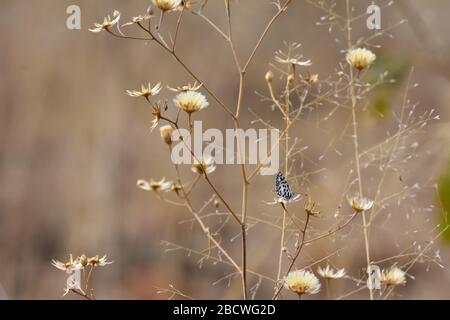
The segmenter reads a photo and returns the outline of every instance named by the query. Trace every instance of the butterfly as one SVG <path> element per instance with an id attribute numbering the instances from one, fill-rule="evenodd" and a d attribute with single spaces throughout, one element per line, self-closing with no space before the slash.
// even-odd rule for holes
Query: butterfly
<path id="1" fill-rule="evenodd" d="M 292 190 L 286 180 L 284 176 L 281 172 L 278 172 L 276 176 L 275 189 L 276 195 L 280 198 L 285 201 L 293 201 L 298 197 Z"/>

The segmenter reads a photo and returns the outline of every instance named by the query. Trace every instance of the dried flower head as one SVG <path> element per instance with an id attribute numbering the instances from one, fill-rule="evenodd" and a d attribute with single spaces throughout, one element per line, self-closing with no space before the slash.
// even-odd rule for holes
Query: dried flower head
<path id="1" fill-rule="evenodd" d="M 364 48 L 355 48 L 357 49 L 353 49 L 349 50 L 346 56 L 346 59 L 349 64 L 360 71 L 368 67 L 375 61 L 376 57 L 376 55 L 369 50 Z"/>
<path id="2" fill-rule="evenodd" d="M 153 4 L 161 10 L 164 11 L 170 11 L 175 10 L 182 4 L 182 0 L 153 0 Z"/>
<path id="3" fill-rule="evenodd" d="M 187 113 L 191 113 L 199 111 L 209 106 L 209 104 L 205 96 L 201 93 L 194 91 L 191 90 L 179 93 L 173 100 L 176 106 Z"/>
<path id="4" fill-rule="evenodd" d="M 324 268 L 323 268 L 319 266 L 317 271 L 320 276 L 325 279 L 338 279 L 343 278 L 346 274 L 344 269 L 334 270 L 328 265 Z"/>
<path id="5" fill-rule="evenodd" d="M 197 82 L 194 82 L 194 84 L 187 83 L 189 84 L 183 86 L 173 87 L 168 86 L 168 89 L 174 92 L 180 93 L 181 92 L 191 91 L 195 91 L 199 90 L 202 86 L 202 84 L 197 84 Z"/>
<path id="6" fill-rule="evenodd" d="M 137 186 L 143 190 L 148 191 L 152 191 L 156 192 L 161 191 L 167 191 L 171 188 L 172 182 L 168 181 L 166 181 L 164 177 L 159 181 L 156 181 L 150 178 L 150 182 L 149 182 L 145 180 L 138 180 L 137 182 Z"/>
<path id="7" fill-rule="evenodd" d="M 371 209 L 374 203 L 373 201 L 367 198 L 359 196 L 353 196 L 348 198 L 348 201 L 351 207 L 358 213 L 369 210 Z"/>
<path id="8" fill-rule="evenodd" d="M 307 196 L 307 200 L 305 201 L 304 208 L 305 211 L 308 215 L 316 217 L 320 215 L 320 211 L 316 202 L 312 200 L 312 199 L 308 194 Z"/>
<path id="9" fill-rule="evenodd" d="M 95 28 L 87 29 L 91 32 L 97 33 L 103 31 L 103 30 L 107 30 L 109 29 L 116 24 L 117 24 L 120 19 L 121 14 L 120 13 L 120 12 L 116 10 L 113 14 L 113 19 L 108 15 L 109 16 L 105 17 L 103 23 L 94 23 Z"/>
<path id="10" fill-rule="evenodd" d="M 297 270 L 295 271 L 291 271 L 283 280 L 284 287 L 288 290 L 292 292 L 296 293 L 300 295 L 307 294 L 316 294 L 320 291 L 321 285 L 319 280 L 312 272 L 305 270 Z"/>
<path id="11" fill-rule="evenodd" d="M 391 268 L 387 270 L 383 270 L 381 276 L 381 282 L 387 286 L 392 286 L 390 287 L 407 284 L 406 283 L 406 273 L 399 268 L 395 266 L 392 266 Z"/>
<path id="12" fill-rule="evenodd" d="M 170 145 L 172 144 L 172 134 L 174 129 L 173 128 L 171 125 L 166 125 L 161 127 L 160 128 L 160 132 L 162 140 L 167 144 Z"/>
<path id="13" fill-rule="evenodd" d="M 311 60 L 306 60 L 302 61 L 301 62 L 300 57 L 296 58 L 285 58 L 281 57 L 278 55 L 275 56 L 275 61 L 279 63 L 285 64 L 289 64 L 301 66 L 311 66 L 312 64 Z"/>
<path id="14" fill-rule="evenodd" d="M 141 85 L 141 90 L 128 90 L 126 91 L 127 95 L 131 96 L 132 97 L 143 97 L 147 98 L 151 96 L 155 96 L 157 94 L 161 91 L 161 83 L 156 84 L 154 87 L 152 87 L 150 81 L 147 86 Z"/>
<path id="15" fill-rule="evenodd" d="M 183 187 L 179 183 L 175 182 L 173 182 L 170 188 L 170 191 L 172 191 L 176 193 L 178 196 Z"/>
<path id="16" fill-rule="evenodd" d="M 152 114 L 154 117 L 154 118 L 151 123 L 152 123 L 151 127 L 151 131 L 158 126 L 159 123 L 161 118 L 161 107 L 157 104 L 153 104 L 152 107 Z"/>
<path id="17" fill-rule="evenodd" d="M 203 160 L 200 160 L 200 162 L 196 161 L 192 166 L 192 171 L 199 174 L 209 174 L 215 171 L 216 170 L 216 166 L 214 160 L 210 158 L 207 158 Z"/>
<path id="18" fill-rule="evenodd" d="M 188 9 L 196 2 L 192 0 L 182 0 L 180 4 L 177 8 L 177 10 L 182 11 L 180 10 Z"/>
<path id="19" fill-rule="evenodd" d="M 96 256 L 89 258 L 88 259 L 88 265 L 90 265 L 94 267 L 105 266 L 113 263 L 114 262 L 108 261 L 106 255 L 100 258 L 97 254 Z"/>
<path id="20" fill-rule="evenodd" d="M 319 76 L 318 74 L 308 74 L 306 78 L 304 80 L 307 84 L 312 85 L 318 82 Z"/>
<path id="21" fill-rule="evenodd" d="M 63 262 L 56 260 L 52 259 L 52 260 L 51 264 L 55 267 L 68 273 L 72 273 L 73 271 L 82 269 L 82 266 L 78 258 L 74 260 L 72 254 L 70 254 L 70 260 L 67 262 Z"/>
<path id="22" fill-rule="evenodd" d="M 152 18 L 153 16 L 153 11 L 151 7 L 149 7 L 144 15 L 140 15 L 133 17 L 131 21 L 124 24 L 121 26 L 127 26 L 140 23 L 148 20 Z"/>

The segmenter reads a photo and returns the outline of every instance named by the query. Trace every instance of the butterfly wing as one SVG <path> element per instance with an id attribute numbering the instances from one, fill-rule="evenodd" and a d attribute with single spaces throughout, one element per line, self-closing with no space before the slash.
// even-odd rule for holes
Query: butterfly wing
<path id="1" fill-rule="evenodd" d="M 281 172 L 278 172 L 277 177 L 276 175 L 275 191 L 277 196 L 287 201 L 288 201 L 294 198 L 295 194 L 290 187 L 285 178 Z"/>

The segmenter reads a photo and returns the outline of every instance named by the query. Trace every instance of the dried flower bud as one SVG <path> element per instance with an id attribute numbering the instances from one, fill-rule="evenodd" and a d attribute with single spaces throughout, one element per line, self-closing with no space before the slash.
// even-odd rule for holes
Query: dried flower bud
<path id="1" fill-rule="evenodd" d="M 178 195 L 180 195 L 180 191 L 182 191 L 183 187 L 179 183 L 173 182 L 170 188 L 170 191 L 172 191 L 176 193 Z"/>
<path id="2" fill-rule="evenodd" d="M 315 217 L 319 216 L 320 212 L 317 208 L 317 206 L 316 202 L 312 201 L 311 197 L 309 195 L 308 198 L 306 202 L 305 203 L 304 208 L 306 213 L 311 216 L 315 216 Z"/>
<path id="3" fill-rule="evenodd" d="M 79 258 L 79 260 L 80 264 L 84 267 L 86 267 L 88 263 L 88 259 L 86 255 L 84 254 L 82 254 Z"/>
<path id="4" fill-rule="evenodd" d="M 112 262 L 107 261 L 107 259 L 106 255 L 100 258 L 99 255 L 96 255 L 96 256 L 88 258 L 88 265 L 91 265 L 92 267 L 105 266 L 112 263 Z"/>
<path id="5" fill-rule="evenodd" d="M 265 76 L 265 80 L 268 82 L 272 82 L 273 78 L 273 73 L 272 71 L 268 71 Z"/>
<path id="6" fill-rule="evenodd" d="M 220 207 L 220 200 L 216 198 L 214 200 L 214 206 L 216 209 Z"/>
<path id="7" fill-rule="evenodd" d="M 160 127 L 160 132 L 162 140 L 167 144 L 170 145 L 172 144 L 172 140 L 171 135 L 172 137 L 173 127 L 170 125 L 167 125 Z"/>
<path id="8" fill-rule="evenodd" d="M 209 174 L 215 171 L 216 170 L 216 166 L 214 160 L 210 158 L 206 158 L 208 159 L 200 160 L 200 162 L 196 162 L 192 165 L 191 170 L 196 173 L 203 175 L 204 174 Z"/>
<path id="9" fill-rule="evenodd" d="M 290 74 L 287 79 L 290 85 L 291 84 L 293 83 L 295 78 L 294 79 L 294 75 Z"/>
<path id="10" fill-rule="evenodd" d="M 318 74 L 310 74 L 306 77 L 305 81 L 310 85 L 317 83 L 319 76 Z"/>

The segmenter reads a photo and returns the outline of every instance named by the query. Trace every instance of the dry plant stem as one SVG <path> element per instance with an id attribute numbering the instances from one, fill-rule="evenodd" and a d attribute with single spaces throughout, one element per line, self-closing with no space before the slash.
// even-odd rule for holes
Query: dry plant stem
<path id="1" fill-rule="evenodd" d="M 204 173 L 204 175 L 205 179 L 211 188 L 217 196 L 222 202 L 236 221 L 237 221 L 238 224 L 242 225 L 241 221 L 235 212 L 230 206 L 226 200 L 225 200 L 217 189 L 211 181 L 206 173 Z M 188 145 L 186 145 L 190 152 L 196 161 L 200 162 L 195 155 Z M 175 127 L 178 131 L 179 129 L 179 125 L 175 122 L 171 121 L 172 125 L 173 123 Z M 189 195 L 192 190 L 192 188 L 191 187 L 187 193 L 185 189 L 185 195 Z M 184 139 L 181 140 L 185 143 Z M 162 116 L 161 119 L 163 119 Z"/>
<path id="2" fill-rule="evenodd" d="M 183 247 L 177 244 L 164 241 L 167 245 L 168 244 L 175 246 L 180 250 L 183 250 L 192 254 L 195 254 L 203 257 L 207 257 L 215 262 L 230 266 L 233 266 L 230 262 L 223 260 L 213 256 L 208 256 L 203 252 Z M 256 276 L 275 284 L 276 280 L 271 278 L 271 277 L 265 275 L 254 271 L 250 269 L 247 270 L 248 273 Z"/>
<path id="3" fill-rule="evenodd" d="M 383 172 L 379 182 L 377 188 L 376 194 L 374 199 L 374 203 L 377 203 L 381 194 L 381 189 L 385 178 L 386 178 L 389 168 L 399 144 L 401 136 L 400 132 L 403 128 L 403 123 L 407 101 L 408 92 L 410 85 L 413 72 L 413 68 L 411 68 L 408 78 L 405 92 L 403 96 L 401 111 L 399 121 L 399 126 L 395 140 L 393 145 L 389 153 L 389 155 L 383 168 Z M 376 207 L 372 207 L 369 217 L 369 226 L 376 215 L 374 213 Z M 370 236 L 370 229 L 369 234 Z"/>
<path id="4" fill-rule="evenodd" d="M 239 74 L 239 87 L 238 100 L 236 110 L 234 117 L 235 129 L 240 129 L 240 125 L 239 120 L 243 97 L 244 85 L 244 79 L 246 71 L 262 42 L 275 21 L 287 8 L 287 7 L 292 0 L 287 0 L 283 7 L 279 9 L 277 13 L 271 19 L 257 42 L 244 67 L 241 68 L 233 42 L 232 36 L 231 19 L 231 13 L 229 0 L 225 0 L 225 4 L 227 12 L 228 24 L 228 30 L 229 34 L 228 39 Z M 241 229 L 242 247 L 242 275 L 243 283 L 244 299 L 247 299 L 247 282 L 246 273 L 247 255 L 246 250 L 247 246 L 246 241 L 247 211 L 248 201 L 248 179 L 245 170 L 245 166 L 242 162 L 241 166 L 242 188 L 243 192 L 242 199 Z M 242 160 L 243 158 L 243 153 L 239 142 L 240 140 L 238 136 L 238 151 L 240 154 Z"/>
<path id="5" fill-rule="evenodd" d="M 268 33 L 271 27 L 275 21 L 287 8 L 292 1 L 293 0 L 287 0 L 285 3 L 270 20 L 265 29 L 259 38 L 253 50 L 244 66 L 243 71 L 245 73 L 254 56 L 256 53 L 262 42 Z"/>
<path id="6" fill-rule="evenodd" d="M 430 241 L 428 243 L 422 250 L 409 265 L 409 266 L 403 271 L 407 273 L 416 263 L 420 258 L 424 256 L 425 252 L 433 245 L 435 241 L 441 237 L 450 227 L 450 225 L 448 225 L 444 228 L 443 228 L 441 232 L 440 232 Z M 383 298 L 383 300 L 386 300 L 393 292 L 395 287 L 391 287 Z"/>
<path id="7" fill-rule="evenodd" d="M 155 193 L 156 197 L 160 200 L 168 204 L 172 204 L 171 205 L 184 207 L 185 206 L 184 203 L 182 203 L 170 200 L 163 197 L 160 193 L 156 192 Z"/>
<path id="8" fill-rule="evenodd" d="M 184 12 L 185 8 L 184 6 L 183 6 L 179 15 L 177 22 L 175 33 L 173 41 L 172 50 L 172 52 L 175 52 L 176 45 L 178 37 L 180 27 Z"/>
<path id="9" fill-rule="evenodd" d="M 292 269 L 304 246 L 305 245 L 325 238 L 332 235 L 341 230 L 347 226 L 353 221 L 357 214 L 353 214 L 346 222 L 332 230 L 324 234 L 310 240 L 306 240 L 306 232 L 309 222 L 310 215 L 308 213 L 305 223 L 304 227 L 302 231 L 302 239 L 300 244 L 296 251 L 294 256 L 293 256 L 290 264 L 288 270 L 284 273 L 287 275 Z M 279 295 L 283 286 L 278 286 L 272 299 L 275 300 Z"/>
<path id="10" fill-rule="evenodd" d="M 212 27 L 227 41 L 229 41 L 229 37 L 213 22 L 206 16 L 201 13 L 201 11 L 195 12 L 197 11 L 190 11 L 192 14 L 198 16 L 203 19 Z"/>
<path id="11" fill-rule="evenodd" d="M 243 178 L 243 208 L 241 220 L 235 214 L 213 186 L 205 173 L 205 178 L 221 200 L 226 204 L 227 208 L 236 220 L 241 224 L 242 240 L 242 271 L 241 271 L 243 283 L 243 291 L 244 299 L 247 299 L 246 272 L 246 218 L 247 196 L 247 183 L 245 175 L 245 169 L 242 164 Z M 241 72 L 240 77 L 240 84 L 238 104 L 236 115 L 234 115 L 226 105 L 210 90 L 203 84 L 203 86 L 208 93 L 212 96 L 233 119 L 236 127 L 239 127 L 238 120 L 243 91 L 243 75 Z M 157 43 L 174 57 L 177 61 L 192 77 L 200 83 L 203 83 L 178 56 L 173 49 L 171 50 L 160 41 L 153 36 L 150 29 L 147 31 Z M 238 68 L 240 68 L 231 38 L 231 28 L 229 40 Z M 229 3 L 227 7 L 229 10 Z M 230 14 L 228 14 L 229 18 Z M 141 28 L 145 28 L 141 26 Z"/>
<path id="12" fill-rule="evenodd" d="M 213 242 L 216 246 L 227 258 L 236 269 L 239 274 L 241 275 L 243 283 L 243 294 L 245 300 L 247 298 L 246 279 L 246 272 L 243 272 L 244 269 L 239 267 L 236 263 L 226 251 L 220 245 L 216 239 L 215 239 L 201 219 L 201 217 L 194 211 L 189 199 L 189 196 L 186 192 L 183 186 L 180 175 L 178 165 L 174 165 L 177 173 L 178 183 L 180 184 L 183 196 L 186 206 L 191 213 L 197 221 L 205 234 L 206 234 L 209 240 Z M 245 245 L 245 225 L 242 223 L 234 212 L 212 183 L 209 178 L 206 172 L 204 175 L 205 179 L 215 193 L 224 204 L 232 215 L 237 221 L 241 226 L 242 231 L 243 229 L 243 242 Z M 178 124 L 174 124 L 178 131 L 179 129 Z M 247 253 L 244 246 L 243 250 L 243 254 Z M 191 150 L 191 154 L 195 157 L 195 156 Z M 245 266 L 245 262 L 244 260 L 243 266 Z"/>
<path id="13" fill-rule="evenodd" d="M 283 203 L 281 203 L 281 205 L 283 209 L 284 213 L 288 214 L 287 215 L 299 231 L 301 229 L 300 225 L 296 222 L 294 217 L 287 209 L 286 205 Z"/>
<path id="14" fill-rule="evenodd" d="M 336 300 L 341 300 L 350 296 L 354 294 L 362 291 L 366 289 L 363 285 L 362 287 L 360 287 L 352 291 L 340 296 L 335 299 Z"/>
<path id="15" fill-rule="evenodd" d="M 241 216 L 242 222 L 241 226 L 242 248 L 242 274 L 243 296 L 246 301 L 247 299 L 247 243 L 247 222 L 246 224 L 247 218 L 246 212 L 247 210 L 248 189 L 248 185 L 245 181 L 245 174 L 243 180 L 243 189 L 242 212 L 242 218 Z"/>
<path id="16" fill-rule="evenodd" d="M 305 241 L 305 244 L 308 244 L 319 240 L 330 236 L 341 230 L 351 223 L 357 215 L 356 213 L 352 215 L 346 222 L 339 226 L 334 229 L 333 229 L 322 235 L 316 237 L 312 239 L 308 240 Z"/>
<path id="17" fill-rule="evenodd" d="M 363 194 L 363 189 L 359 153 L 358 136 L 356 114 L 356 101 L 355 82 L 353 70 L 353 66 L 349 65 L 350 84 L 350 88 L 352 113 L 353 135 L 353 141 L 355 157 L 355 163 L 357 174 L 359 190 L 359 194 L 362 198 Z M 366 217 L 366 211 L 362 212 L 363 225 L 364 241 L 366 257 L 367 270 L 369 270 L 370 264 L 370 246 L 368 232 L 369 225 L 367 224 Z M 348 50 L 352 49 L 351 24 L 351 15 L 350 0 L 346 0 L 347 20 L 347 30 Z M 369 292 L 370 300 L 374 299 L 373 291 L 371 286 L 368 286 Z M 372 281 L 372 276 L 370 272 L 368 274 L 368 280 L 370 284 Z"/>
<path id="18" fill-rule="evenodd" d="M 307 215 L 303 230 L 301 231 L 302 233 L 302 237 L 301 242 L 296 251 L 293 257 L 286 273 L 287 274 L 291 271 L 304 245 L 305 245 L 306 231 L 308 227 L 310 220 L 310 214 L 307 214 Z M 281 291 L 282 287 L 282 286 L 279 285 L 274 294 L 273 299 L 274 301 L 278 296 Z"/>
<path id="19" fill-rule="evenodd" d="M 156 30 L 160 30 L 160 28 L 161 28 L 164 17 L 164 11 L 161 10 L 160 15 L 159 21 L 156 27 Z"/>
<path id="20" fill-rule="evenodd" d="M 290 101 L 289 88 L 289 84 L 290 66 L 288 63 L 288 68 L 287 72 L 285 94 L 285 108 L 283 109 L 281 105 L 275 97 L 271 83 L 272 82 L 268 82 L 269 90 L 273 101 L 279 108 L 283 114 L 285 118 L 285 174 L 286 180 L 289 174 L 289 126 L 290 122 L 289 113 L 289 105 Z M 281 238 L 279 258 L 277 277 L 277 280 L 280 281 L 281 273 L 284 251 L 284 247 L 286 227 L 286 214 L 288 214 L 287 208 L 286 208 L 284 203 L 282 203 L 283 211 L 283 218 L 282 223 Z M 295 225 L 296 224 L 294 219 L 291 215 L 290 217 Z M 290 49 L 289 51 L 288 58 L 290 57 Z"/>
<path id="21" fill-rule="evenodd" d="M 276 98 L 274 94 L 273 88 L 271 83 L 269 82 L 268 81 L 268 86 L 270 95 L 272 100 L 277 107 L 283 115 L 283 116 L 285 119 L 289 119 L 289 116 L 288 116 L 278 100 Z"/>
<path id="22" fill-rule="evenodd" d="M 305 104 L 303 100 L 300 105 L 300 106 L 296 112 L 294 117 L 292 117 L 288 127 L 281 132 L 279 137 L 274 145 L 269 152 L 267 157 L 257 165 L 255 169 L 248 175 L 248 180 L 249 182 L 256 176 L 266 160 L 270 157 L 272 153 L 275 149 L 280 143 L 280 141 L 284 138 L 286 133 L 289 129 L 300 117 L 304 108 L 316 105 L 318 103 L 327 99 L 337 93 L 331 90 L 321 96 L 317 97 Z M 348 86 L 344 86 L 344 87 L 339 89 L 337 92 L 338 93 L 348 90 Z"/>
<path id="23" fill-rule="evenodd" d="M 326 294 L 326 298 L 327 300 L 331 300 L 330 289 L 330 279 L 325 279 Z"/>
<path id="24" fill-rule="evenodd" d="M 240 73 L 242 71 L 240 64 L 235 47 L 233 40 L 232 31 L 231 14 L 231 10 L 229 0 L 224 0 L 226 9 L 228 25 L 228 35 L 227 40 L 229 43 L 237 69 Z"/>
<path id="25" fill-rule="evenodd" d="M 274 145 L 268 153 L 267 157 L 257 165 L 255 169 L 248 175 L 248 182 L 249 182 L 256 176 L 263 165 L 264 162 L 270 157 L 272 153 L 275 149 L 280 143 L 281 140 L 285 137 L 286 133 L 293 124 L 299 119 L 303 109 L 310 106 L 314 105 L 319 102 L 322 101 L 328 97 L 326 96 L 331 96 L 334 94 L 330 92 L 328 92 L 328 93 L 309 102 L 305 104 L 302 103 L 300 107 L 296 112 L 295 116 L 291 118 L 290 122 L 287 128 L 286 128 L 281 132 L 279 137 Z M 344 88 L 343 90 L 348 88 Z"/>
<path id="26" fill-rule="evenodd" d="M 246 236 L 247 228 L 247 216 L 248 194 L 248 185 L 249 185 L 246 173 L 244 161 L 240 165 L 241 176 L 242 182 L 242 194 L 241 217 L 241 230 L 242 252 L 242 263 L 243 277 L 242 275 L 243 287 L 244 299 L 247 300 L 247 235 Z M 244 74 L 240 71 L 239 84 L 239 88 L 238 101 L 236 110 L 236 115 L 234 119 L 235 128 L 240 135 L 239 113 L 242 104 L 243 94 L 243 90 Z M 242 147 L 240 143 L 240 137 L 238 136 L 237 148 L 240 155 L 242 161 L 244 157 Z M 232 49 L 234 51 L 233 46 Z"/>
<path id="27" fill-rule="evenodd" d="M 198 175 L 186 191 L 186 195 L 190 195 L 190 194 L 199 180 L 200 180 L 201 176 L 199 175 Z"/>
<path id="28" fill-rule="evenodd" d="M 158 290 L 157 294 L 164 293 L 169 293 L 171 294 L 168 300 L 172 300 L 174 297 L 179 296 L 186 299 L 191 300 L 198 300 L 186 294 L 177 289 L 172 286 L 169 288 L 168 289 L 155 286 L 154 288 Z"/>
<path id="29" fill-rule="evenodd" d="M 183 198 L 186 206 L 189 211 L 193 216 L 207 237 L 218 249 L 228 260 L 236 269 L 239 274 L 242 274 L 242 270 L 239 266 L 223 247 L 220 244 L 214 237 L 211 233 L 208 227 L 204 224 L 202 220 L 198 214 L 193 208 L 188 195 L 187 195 L 183 185 L 179 171 L 178 165 L 174 164 L 176 170 L 178 183 L 180 184 Z"/>
<path id="30" fill-rule="evenodd" d="M 200 83 L 202 83 L 205 90 L 221 107 L 227 113 L 233 118 L 235 117 L 229 108 L 224 104 L 222 100 L 218 98 L 216 94 L 209 89 L 199 78 L 183 61 L 176 53 L 175 50 L 168 47 L 159 39 L 155 37 L 151 30 L 146 28 L 140 23 L 138 23 L 138 26 L 149 34 L 151 38 L 147 39 L 138 38 L 138 40 L 145 40 L 149 41 L 153 40 L 163 49 L 171 55 L 183 68 L 191 77 Z M 129 37 L 125 37 L 109 32 L 116 37 L 128 39 L 133 39 Z"/>
<path id="31" fill-rule="evenodd" d="M 227 208 L 234 218 L 238 223 L 238 224 L 242 225 L 242 223 L 239 218 L 235 212 L 230 206 L 226 200 L 225 200 L 211 181 L 206 173 L 204 175 L 205 179 L 212 189 L 217 196 Z M 171 120 L 160 115 L 160 119 L 167 121 L 173 125 L 178 131 L 179 129 L 178 123 Z M 185 190 L 186 195 L 190 194 L 193 188 L 198 181 L 200 177 L 199 175 L 194 181 L 188 191 Z M 167 200 L 158 195 L 160 199 L 164 200 L 165 201 L 176 205 L 180 205 L 179 203 L 173 202 L 169 200 Z M 185 145 L 189 150 L 192 156 L 198 161 L 199 161 L 195 155 L 192 151 L 189 146 Z M 189 116 L 189 125 L 191 122 L 190 117 L 190 113 Z M 182 138 L 183 142 L 185 141 Z"/>
<path id="32" fill-rule="evenodd" d="M 85 292 L 89 292 L 89 287 L 92 274 L 94 268 L 91 264 L 86 280 Z"/>
<path id="33" fill-rule="evenodd" d="M 187 65 L 183 62 L 175 52 L 175 48 L 178 31 L 179 26 L 181 22 L 181 13 L 177 23 L 177 27 L 174 40 L 173 47 L 169 48 L 160 38 L 155 37 L 150 28 L 145 28 L 141 23 L 137 23 L 139 27 L 144 30 L 150 35 L 150 39 L 129 37 L 116 34 L 108 30 L 109 33 L 116 37 L 120 38 L 140 40 L 154 41 L 162 48 L 166 51 L 197 81 L 203 84 L 203 87 L 208 94 L 233 118 L 236 130 L 240 128 L 239 119 L 243 99 L 244 81 L 244 76 L 246 71 L 257 51 L 276 19 L 285 11 L 292 0 L 287 0 L 284 5 L 280 7 L 276 13 L 271 19 L 262 33 L 246 62 L 244 67 L 241 68 L 233 42 L 232 37 L 230 4 L 228 0 L 225 0 L 228 20 L 229 35 L 227 39 L 230 45 L 237 68 L 239 71 L 239 89 L 238 100 L 235 114 L 231 112 L 229 108 L 211 91 Z M 220 199 L 226 204 L 227 208 L 233 216 L 241 225 L 242 241 L 242 269 L 239 269 L 243 279 L 243 285 L 244 299 L 247 299 L 246 258 L 246 226 L 247 214 L 248 192 L 248 179 L 245 170 L 245 165 L 241 163 L 242 187 L 243 191 L 242 202 L 242 209 L 241 220 L 236 216 L 234 212 L 226 203 L 206 175 L 205 178 Z M 199 217 L 194 215 L 201 225 L 203 230 L 217 246 L 218 244 L 210 234 L 208 229 L 203 224 Z M 193 212 L 185 193 L 185 202 L 192 213 Z M 238 152 L 240 152 L 242 160 L 242 152 L 241 147 L 238 142 Z M 211 25 L 216 26 L 210 20 L 206 19 Z M 215 27 L 216 30 L 223 34 L 221 30 Z"/>
<path id="34" fill-rule="evenodd" d="M 282 262 L 282 260 L 284 252 L 283 248 L 284 248 L 285 237 L 286 219 L 286 212 L 284 209 L 283 212 L 282 225 L 281 236 L 280 245 L 279 260 L 278 265 L 277 278 L 275 278 L 279 281 L 281 276 Z"/>
<path id="35" fill-rule="evenodd" d="M 189 193 L 184 189 L 179 171 L 178 165 L 175 165 L 176 170 L 178 179 L 178 183 L 180 184 L 186 206 L 193 215 L 200 225 L 202 229 L 207 236 L 219 249 L 230 261 L 237 269 L 238 273 L 240 273 L 242 277 L 242 281 L 243 295 L 244 299 L 247 299 L 246 274 L 247 273 L 242 271 L 246 269 L 246 262 L 247 261 L 243 260 L 243 268 L 239 268 L 234 260 L 228 254 L 219 244 L 211 234 L 209 230 L 203 223 L 200 217 L 193 209 L 190 203 L 189 198 L 189 194 L 193 189 L 189 189 Z M 205 179 L 217 196 L 227 208 L 234 218 L 241 226 L 243 241 L 242 239 L 243 247 L 242 251 L 244 258 L 246 255 L 246 229 L 245 231 L 246 225 L 242 223 L 238 216 L 236 214 L 231 208 L 225 199 L 221 195 L 217 189 L 211 181 L 206 173 L 204 173 Z M 193 157 L 196 158 L 194 153 L 190 149 L 188 145 L 188 147 Z M 173 122 L 177 130 L 179 130 L 178 124 Z"/>
<path id="36" fill-rule="evenodd" d="M 204 174 L 206 182 L 207 182 L 210 186 L 214 192 L 221 201 L 232 215 L 235 220 L 241 225 L 243 224 L 242 222 L 235 212 L 229 205 L 225 200 L 217 189 L 213 184 L 207 174 Z"/>
<path id="37" fill-rule="evenodd" d="M 238 223 L 238 224 L 242 225 L 241 221 L 235 212 L 230 206 L 226 200 L 225 200 L 211 181 L 206 173 L 204 173 L 204 175 L 205 179 L 211 188 L 217 196 L 219 198 L 229 211 L 230 213 Z M 169 122 L 170 123 L 179 131 L 180 129 L 177 122 L 171 120 L 162 116 L 159 118 Z M 189 150 L 192 156 L 196 161 L 200 162 L 200 161 L 195 155 L 188 145 L 187 145 L 182 137 L 180 138 Z M 191 193 L 193 187 L 198 180 L 198 178 L 197 178 L 187 192 L 185 189 L 185 194 L 188 195 Z M 178 205 L 178 203 L 174 203 L 174 204 Z M 189 119 L 189 123 L 191 122 Z M 162 198 L 160 195 L 158 196 Z M 170 146 L 169 149 L 171 150 Z"/>
<path id="38" fill-rule="evenodd" d="M 242 268 L 243 272 L 242 276 L 243 294 L 245 300 L 247 300 L 247 236 L 246 234 L 247 230 L 247 216 L 248 194 L 248 181 L 246 173 L 244 161 L 241 162 L 240 167 L 242 183 L 242 194 L 241 217 L 241 230 L 242 252 Z M 239 62 L 233 45 L 231 31 L 231 22 L 229 22 L 230 28 L 229 42 L 234 58 L 235 56 L 236 65 L 239 71 L 239 89 L 236 109 L 236 113 L 234 117 L 234 126 L 238 133 L 237 142 L 237 146 L 241 161 L 244 158 L 242 147 L 240 141 L 240 124 L 239 120 L 243 97 L 244 83 L 244 73 L 240 69 Z M 227 7 L 229 11 L 229 4 L 227 1 Z M 230 13 L 228 13 L 229 21 L 230 19 Z"/>
<path id="39" fill-rule="evenodd" d="M 75 289 L 70 289 L 71 292 L 82 297 L 87 300 L 95 300 L 94 298 L 89 296 L 85 293 L 83 293 Z"/>

